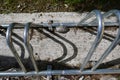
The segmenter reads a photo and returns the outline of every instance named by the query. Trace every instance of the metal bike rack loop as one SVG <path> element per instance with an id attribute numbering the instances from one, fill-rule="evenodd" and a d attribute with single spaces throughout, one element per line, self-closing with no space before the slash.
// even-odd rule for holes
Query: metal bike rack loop
<path id="1" fill-rule="evenodd" d="M 112 50 L 116 47 L 120 40 L 120 11 L 118 10 L 112 10 L 104 14 L 103 15 L 104 18 L 108 17 L 113 14 L 115 14 L 115 15 L 118 19 L 119 26 L 118 30 L 119 28 L 118 33 L 116 37 L 109 47 L 108 46 L 108 50 L 107 48 L 106 50 L 98 61 L 95 65 L 96 66 L 93 66 L 92 70 L 95 70 L 99 65 L 107 56 Z"/>
<path id="2" fill-rule="evenodd" d="M 97 47 L 100 42 L 101 41 L 104 29 L 104 25 L 102 20 L 102 16 L 100 12 L 101 11 L 95 10 L 93 11 L 84 18 L 79 24 L 85 23 L 84 22 L 84 21 L 90 18 L 91 17 L 93 17 L 91 15 L 95 14 L 98 22 L 98 31 L 96 32 L 98 32 L 95 40 L 93 44 L 92 45 L 92 46 L 89 51 L 80 69 L 80 71 L 82 71 L 84 67 L 85 67 L 87 63 L 90 59 L 93 53 Z"/>
<path id="3" fill-rule="evenodd" d="M 26 70 L 24 65 L 19 56 L 12 42 L 12 38 L 11 37 L 12 33 L 12 29 L 13 29 L 15 25 L 21 25 L 21 24 L 16 23 L 12 23 L 12 25 L 11 23 L 7 29 L 6 36 L 6 40 L 8 45 L 10 49 L 14 55 L 20 66 L 24 72 L 27 72 L 27 70 Z M 22 25 L 22 26 L 23 26 L 24 25 Z"/>
<path id="4" fill-rule="evenodd" d="M 25 26 L 24 33 L 24 41 L 26 48 L 30 55 L 31 60 L 34 66 L 36 72 L 38 72 L 38 68 L 36 63 L 35 60 L 33 53 L 33 51 L 29 42 L 29 28 L 31 25 L 31 23 L 27 23 Z"/>

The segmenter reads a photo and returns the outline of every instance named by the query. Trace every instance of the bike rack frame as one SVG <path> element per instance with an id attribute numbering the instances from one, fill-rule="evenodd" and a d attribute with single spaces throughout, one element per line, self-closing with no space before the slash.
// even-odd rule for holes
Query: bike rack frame
<path id="1" fill-rule="evenodd" d="M 93 10 L 93 11 L 89 13 L 86 17 L 77 24 L 68 23 L 64 23 L 61 25 L 68 28 L 76 26 L 98 26 L 96 38 L 93 43 L 83 63 L 80 68 L 81 69 L 75 70 L 52 70 L 50 66 L 48 66 L 48 69 L 44 71 L 39 71 L 38 67 L 35 61 L 35 59 L 33 55 L 33 51 L 30 43 L 29 42 L 29 28 L 40 27 L 49 27 L 49 25 L 45 23 L 43 24 L 35 24 L 30 22 L 25 24 L 16 23 L 12 23 L 9 25 L 1 25 L 2 27 L 7 28 L 6 37 L 7 44 L 9 47 L 11 51 L 14 55 L 14 56 L 19 64 L 22 70 L 23 71 L 13 72 L 9 72 L 3 71 L 5 72 L 0 72 L 0 76 L 23 76 L 40 75 L 47 75 L 49 79 L 50 75 L 73 75 L 96 74 L 109 74 L 120 73 L 120 69 L 97 69 L 98 67 L 102 62 L 115 47 L 116 47 L 120 40 L 120 11 L 118 10 L 112 10 L 102 14 L 101 13 L 99 10 Z M 104 26 L 113 25 L 113 24 L 119 26 L 119 28 L 118 33 L 116 37 L 109 47 L 108 47 L 100 58 L 91 69 L 84 70 L 85 67 L 88 62 L 96 49 L 100 42 L 101 42 L 104 30 Z M 27 71 L 25 67 L 16 50 L 12 42 L 12 31 L 14 27 L 20 27 L 24 28 L 24 44 L 30 56 L 30 58 L 34 67 L 35 71 Z M 109 17 L 113 15 L 114 14 L 118 20 L 118 22 L 104 22 L 104 19 Z M 56 24 L 51 24 L 51 26 L 56 27 L 60 25 L 59 23 L 54 23 Z M 91 18 L 94 17 L 95 17 L 95 19 L 89 22 L 86 21 Z"/>

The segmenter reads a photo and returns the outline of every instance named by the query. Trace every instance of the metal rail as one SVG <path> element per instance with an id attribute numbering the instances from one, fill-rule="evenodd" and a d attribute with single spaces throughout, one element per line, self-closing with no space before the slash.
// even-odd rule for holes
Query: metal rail
<path id="1" fill-rule="evenodd" d="M 109 55 L 111 51 L 116 47 L 120 40 L 120 11 L 118 10 L 112 10 L 108 12 L 103 15 L 104 18 L 111 16 L 112 14 L 116 14 L 115 15 L 118 19 L 119 26 L 117 35 L 113 42 L 111 44 L 108 48 L 107 50 L 106 48 L 106 50 L 100 58 L 97 63 L 93 66 L 92 70 L 95 70 L 100 64 L 108 55 L 108 53 Z"/>
<path id="2" fill-rule="evenodd" d="M 12 42 L 12 37 L 11 39 L 12 33 L 12 29 L 13 29 L 15 25 L 20 25 L 24 26 L 21 24 L 15 23 L 11 23 L 13 24 L 10 24 L 8 28 L 7 27 L 6 38 L 7 44 L 14 55 L 20 66 L 24 72 L 27 72 L 27 70 L 26 70 L 24 65 L 19 56 Z"/>
<path id="3" fill-rule="evenodd" d="M 78 27 L 91 26 L 97 26 L 98 24 L 97 23 L 87 24 L 79 24 L 78 26 L 78 23 L 62 23 L 62 26 L 69 27 L 69 28 L 73 27 L 77 27 L 80 26 Z M 47 23 L 41 23 L 43 24 L 39 23 L 41 24 L 35 24 L 39 26 L 33 26 L 30 28 L 40 28 L 49 27 L 50 25 Z M 104 22 L 104 25 L 107 26 L 118 26 L 120 25 L 116 22 Z M 53 27 L 57 27 L 60 26 L 60 23 L 53 23 L 51 26 Z M 5 28 L 9 27 L 9 24 L 3 24 L 1 25 L 4 29 Z M 24 26 L 15 26 L 15 28 L 24 28 Z M 24 25 L 26 23 L 20 23 Z"/>
<path id="4" fill-rule="evenodd" d="M 101 14 L 99 10 L 93 10 L 92 12 L 87 15 L 84 19 L 77 24 L 71 23 L 62 23 L 62 26 L 70 27 L 81 26 L 98 26 L 96 40 L 95 38 L 94 42 L 91 47 L 84 61 L 79 70 L 52 70 L 51 67 L 53 66 L 48 67 L 48 69 L 44 71 L 40 71 L 39 72 L 38 67 L 35 61 L 31 44 L 29 42 L 29 28 L 32 27 L 47 27 L 50 25 L 47 23 L 41 24 L 37 24 L 29 23 L 25 24 L 13 23 L 9 25 L 2 25 L 2 26 L 7 28 L 6 37 L 7 44 L 14 55 L 17 61 L 22 69 L 22 71 L 14 72 L 0 72 L 0 76 L 23 76 L 40 75 L 46 75 L 48 76 L 48 80 L 51 76 L 52 75 L 69 75 L 92 74 L 109 74 L 120 73 L 120 69 L 97 69 L 97 68 L 113 49 L 116 47 L 120 40 L 120 11 L 118 10 L 112 10 L 103 14 Z M 106 50 L 100 58 L 92 68 L 87 70 L 84 70 L 85 67 L 88 62 L 96 49 L 102 39 L 103 34 L 104 30 L 104 26 L 108 26 L 109 25 L 115 25 L 119 26 L 119 28 L 118 33 L 116 37 L 109 47 Z M 30 56 L 30 58 L 34 67 L 35 71 L 29 71 L 28 73 L 20 58 L 13 44 L 12 43 L 12 37 L 11 39 L 12 34 L 12 30 L 15 26 L 16 28 L 23 27 L 24 27 L 24 45 L 25 45 L 28 52 Z M 111 14 L 114 14 L 118 20 L 117 21 L 119 22 L 104 22 L 104 19 L 109 17 L 113 15 Z M 49 24 L 53 27 L 57 27 L 60 26 L 60 23 L 55 23 L 53 24 Z M 95 19 L 89 22 L 85 22 L 89 19 L 93 17 L 94 15 Z"/>
<path id="5" fill-rule="evenodd" d="M 82 65 L 81 66 L 80 71 L 82 71 L 90 59 L 93 54 L 93 53 L 96 49 L 102 39 L 104 29 L 104 25 L 102 20 L 102 16 L 100 12 L 101 11 L 95 10 L 93 11 L 84 18 L 78 25 L 83 23 L 83 25 L 85 21 L 90 18 L 95 14 L 95 15 L 97 19 L 98 25 L 98 29 L 96 38 L 93 44 L 92 45 L 92 46 L 89 51 Z"/>
<path id="6" fill-rule="evenodd" d="M 24 42 L 27 50 L 30 55 L 30 57 L 36 72 L 38 72 L 39 71 L 36 63 L 35 60 L 33 53 L 33 51 L 32 47 L 29 42 L 29 29 L 31 25 L 31 23 L 27 23 L 25 26 L 24 31 Z"/>
<path id="7" fill-rule="evenodd" d="M 52 75 L 86 75 L 90 74 L 88 75 L 97 74 L 119 74 L 120 72 L 120 70 L 116 69 L 98 69 L 94 71 L 89 70 L 85 70 L 81 72 L 80 70 L 54 70 L 48 71 L 50 70 L 41 71 L 37 73 L 35 72 L 37 71 L 33 71 L 25 73 L 21 71 L 15 72 L 0 72 L 0 76 L 34 76 L 38 75 L 42 76 L 47 75 L 47 76 Z"/>

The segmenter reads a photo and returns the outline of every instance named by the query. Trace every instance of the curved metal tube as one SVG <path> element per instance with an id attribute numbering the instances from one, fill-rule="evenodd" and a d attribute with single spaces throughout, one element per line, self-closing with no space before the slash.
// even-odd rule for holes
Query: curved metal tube
<path id="1" fill-rule="evenodd" d="M 102 16 L 100 12 L 101 11 L 95 10 L 94 10 L 89 14 L 88 15 L 88 16 L 81 21 L 80 24 L 83 23 L 85 23 L 83 22 L 93 16 L 93 14 L 97 16 L 96 17 L 98 22 L 98 27 L 97 31 L 98 29 L 97 34 L 96 39 L 95 39 L 93 44 L 92 45 L 92 46 L 89 51 L 85 59 L 84 60 L 83 64 L 81 66 L 80 71 L 82 71 L 86 65 L 87 63 L 90 59 L 93 53 L 96 49 L 99 44 L 100 40 L 101 41 L 103 34 L 104 29 L 104 25 L 102 20 Z"/>
<path id="2" fill-rule="evenodd" d="M 33 53 L 33 51 L 31 46 L 29 42 L 29 28 L 31 25 L 31 23 L 27 23 L 25 26 L 24 31 L 24 43 L 28 52 L 30 56 L 30 58 L 32 62 L 36 72 L 38 72 L 39 71 L 36 63 L 35 60 Z"/>
<path id="3" fill-rule="evenodd" d="M 27 71 L 25 68 L 25 67 L 22 62 L 14 46 L 12 42 L 12 36 L 11 38 L 12 34 L 12 29 L 13 29 L 15 25 L 21 25 L 17 23 L 12 23 L 12 25 L 11 23 L 7 29 L 6 36 L 7 45 L 9 46 L 9 47 L 11 51 L 14 55 L 17 61 L 24 72 L 28 72 Z"/>
<path id="4" fill-rule="evenodd" d="M 109 55 L 112 50 L 116 47 L 120 40 L 120 11 L 118 10 L 112 10 L 108 12 L 103 15 L 104 18 L 111 16 L 112 14 L 116 14 L 114 15 L 118 18 L 119 28 L 117 35 L 113 42 L 111 44 L 106 50 L 97 62 L 93 67 L 91 70 L 95 70 L 105 58 Z"/>

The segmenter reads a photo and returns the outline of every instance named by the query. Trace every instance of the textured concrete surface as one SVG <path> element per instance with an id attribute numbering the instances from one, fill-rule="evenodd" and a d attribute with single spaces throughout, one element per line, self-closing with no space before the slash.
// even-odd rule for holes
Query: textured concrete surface
<path id="1" fill-rule="evenodd" d="M 84 59 L 88 52 L 96 36 L 92 33 L 95 32 L 92 28 L 92 30 L 88 28 L 86 30 L 82 28 L 71 28 L 69 32 L 65 34 L 54 32 L 56 33 L 52 33 L 47 30 L 43 29 L 33 29 L 32 34 L 30 35 L 32 39 L 30 41 L 31 45 L 32 44 L 34 52 L 34 55 L 37 61 L 38 60 L 53 61 L 62 62 L 74 67 L 75 66 L 79 67 L 80 65 L 84 60 Z M 71 14 L 76 16 L 72 16 L 67 13 L 64 13 L 64 15 L 62 15 L 59 13 L 55 15 L 53 12 L 53 15 L 58 16 L 54 18 L 53 16 L 47 14 L 50 14 L 48 13 L 44 14 L 42 13 L 26 14 L 22 13 L 24 14 L 1 14 L 0 17 L 0 24 L 15 22 L 19 22 L 23 23 L 31 21 L 37 23 L 45 22 L 49 20 L 55 20 L 59 22 L 59 21 L 77 22 L 81 20 L 81 18 L 87 14 L 79 14 L 77 13 Z M 94 53 L 90 61 L 97 61 L 110 44 L 116 35 L 117 33 L 117 29 L 113 27 L 114 28 L 106 28 L 104 33 L 108 33 L 103 35 L 105 36 L 102 40 L 96 51 Z M 2 57 L 4 56 L 9 57 L 13 57 L 13 55 L 9 49 L 6 43 L 5 36 L 0 35 L 0 56 Z M 19 55 L 25 58 L 28 58 L 29 56 L 25 48 L 23 42 L 20 41 L 18 37 L 14 36 L 12 38 L 18 41 L 16 42 L 20 44 L 18 44 L 14 43 L 15 46 L 17 51 L 18 51 Z M 115 60 L 119 59 L 120 53 L 119 55 L 120 50 L 120 46 L 118 45 L 110 54 L 104 61 L 105 62 L 112 61 L 110 60 Z M 22 38 L 23 38 L 23 29 L 18 29 L 14 30 L 15 33 Z M 39 18 L 42 16 L 40 15 L 46 15 L 47 17 L 47 18 L 43 16 L 42 17 L 44 18 Z M 67 17 L 66 16 L 70 18 L 68 19 L 63 17 Z M 109 34 L 110 36 L 106 35 Z M 40 16 L 38 16 L 39 14 Z M 82 15 L 82 17 L 80 16 Z M 16 15 L 16 19 L 15 17 Z M 23 46 L 21 46 L 22 44 Z M 57 20 L 58 19 L 60 20 Z"/>

